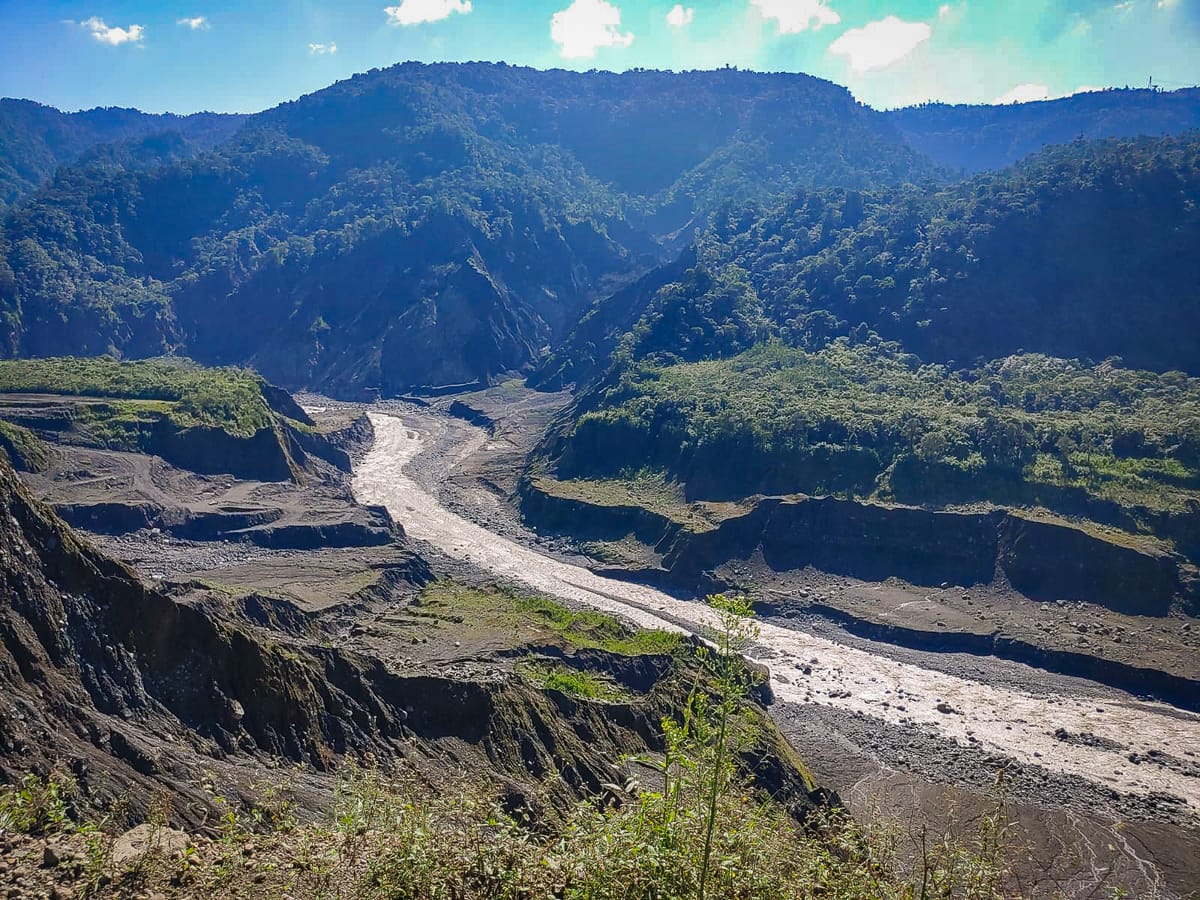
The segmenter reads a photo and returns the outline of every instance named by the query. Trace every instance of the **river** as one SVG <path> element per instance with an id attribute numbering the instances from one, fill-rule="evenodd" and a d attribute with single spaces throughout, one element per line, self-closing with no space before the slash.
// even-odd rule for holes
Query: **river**
<path id="1" fill-rule="evenodd" d="M 1136 795 L 1169 794 L 1186 802 L 1184 817 L 1200 820 L 1200 779 L 1173 769 L 1131 762 L 1130 753 L 1200 754 L 1200 717 L 1162 704 L 1126 698 L 1115 700 L 1016 690 L 932 670 L 774 624 L 762 623 L 755 656 L 770 667 L 775 697 L 786 702 L 819 704 L 868 715 L 893 724 L 915 725 L 962 743 L 970 743 L 1000 755 Z M 704 604 L 680 599 L 649 587 L 598 576 L 586 568 L 552 558 L 454 514 L 405 470 L 424 448 L 421 433 L 394 415 L 371 413 L 377 441 L 355 469 L 354 488 L 360 502 L 384 505 L 414 540 L 428 543 L 449 556 L 535 591 L 611 613 L 638 625 L 702 633 L 713 616 Z M 1097 736 L 1092 745 L 1065 742 L 1054 737 L 1056 729 Z M 1030 684 L 1037 684 L 1037 670 L 1031 670 Z"/>

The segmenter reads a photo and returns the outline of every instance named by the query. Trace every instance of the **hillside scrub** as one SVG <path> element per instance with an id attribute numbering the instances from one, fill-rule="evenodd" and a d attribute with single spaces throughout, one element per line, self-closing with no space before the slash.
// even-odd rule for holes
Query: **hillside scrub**
<path id="1" fill-rule="evenodd" d="M 660 466 L 694 496 L 706 493 L 798 492 L 937 503 L 993 502 L 1057 506 L 1064 491 L 1159 511 L 1184 511 L 1200 489 L 1200 380 L 1177 373 L 1158 374 L 1122 368 L 1116 360 L 1097 365 L 1033 355 L 1008 357 L 975 370 L 956 372 L 920 361 L 891 344 L 854 344 L 842 338 L 815 353 L 768 342 L 731 358 L 676 365 L 641 363 L 624 372 L 565 433 L 559 458 L 559 475 L 617 475 L 643 465 Z M 732 457 L 742 460 L 736 473 L 725 464 Z"/>
<path id="2" fill-rule="evenodd" d="M 205 368 L 184 360 L 119 361 L 108 357 L 0 360 L 0 393 L 30 392 L 143 401 L 163 401 L 156 409 L 167 412 L 180 427 L 203 425 L 220 427 L 236 435 L 247 436 L 274 424 L 272 410 L 263 393 L 263 380 L 252 372 L 230 368 Z"/>
<path id="3" fill-rule="evenodd" d="M 6 455 L 10 464 L 19 471 L 41 471 L 49 464 L 51 452 L 44 443 L 26 428 L 0 420 L 0 452 Z"/>
<path id="4" fill-rule="evenodd" d="M 719 596 L 708 599 L 718 616 L 707 647 L 698 651 L 703 670 L 678 716 L 662 721 L 666 752 L 649 759 L 613 760 L 614 776 L 634 762 L 645 775 L 605 786 L 605 793 L 558 812 L 548 811 L 536 797 L 514 809 L 490 786 L 461 773 L 432 789 L 407 767 L 386 771 L 369 761 L 345 765 L 328 815 L 316 821 L 300 821 L 292 807 L 287 783 L 269 784 L 247 809 L 210 788 L 213 804 L 223 812 L 209 836 L 189 840 L 187 850 L 155 853 L 117 864 L 104 822 L 79 826 L 69 817 L 71 786 L 69 778 L 30 779 L 0 794 L 0 831 L 61 836 L 76 852 L 55 851 L 74 872 L 83 896 L 103 898 L 161 891 L 173 897 L 261 897 L 456 900 L 567 898 L 599 900 L 838 898 L 842 900 L 929 897 L 1008 898 L 1008 848 L 1002 811 L 986 818 L 968 840 L 927 842 L 914 853 L 902 846 L 896 828 L 860 826 L 835 807 L 809 814 L 801 824 L 788 812 L 787 797 L 764 797 L 740 771 L 736 758 L 754 739 L 745 710 L 754 675 L 740 656 L 756 635 L 745 600 Z M 151 829 L 165 829 L 170 805 L 159 804 Z"/>

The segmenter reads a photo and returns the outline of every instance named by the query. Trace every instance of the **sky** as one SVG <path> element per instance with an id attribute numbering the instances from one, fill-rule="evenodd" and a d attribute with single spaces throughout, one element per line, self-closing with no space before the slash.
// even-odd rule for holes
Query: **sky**
<path id="1" fill-rule="evenodd" d="M 681 4 L 667 0 L 0 0 L 0 96 L 29 98 L 67 110 L 128 105 L 152 112 L 256 112 L 366 70 L 408 60 L 439 61 L 489 60 L 545 68 L 626 70 L 630 68 L 707 69 L 730 65 L 745 69 L 806 72 L 845 85 L 863 102 L 885 109 L 933 100 L 971 103 L 1024 102 L 1109 86 L 1146 86 L 1149 80 L 1167 89 L 1200 84 L 1200 0 L 690 0 Z"/>

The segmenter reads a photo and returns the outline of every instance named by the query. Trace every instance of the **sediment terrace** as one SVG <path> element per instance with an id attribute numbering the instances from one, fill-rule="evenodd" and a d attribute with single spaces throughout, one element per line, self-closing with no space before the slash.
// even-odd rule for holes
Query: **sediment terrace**
<path id="1" fill-rule="evenodd" d="M 821 705 L 860 713 L 890 724 L 921 727 L 955 741 L 982 747 L 1000 756 L 1086 780 L 1120 793 L 1159 798 L 1180 820 L 1195 819 L 1200 811 L 1200 780 L 1192 765 L 1156 765 L 1152 761 L 1165 755 L 1194 761 L 1200 750 L 1200 717 L 1165 704 L 1125 698 L 1104 701 L 995 686 L 910 664 L 772 623 L 763 623 L 758 656 L 772 668 L 774 694 L 784 702 Z M 386 506 L 412 537 L 509 582 L 616 614 L 641 625 L 702 632 L 710 622 L 707 608 L 643 585 L 604 577 L 585 568 L 551 558 L 453 514 L 405 471 L 422 447 L 421 434 L 396 416 L 372 413 L 377 442 L 356 468 L 355 491 L 361 501 Z M 1095 739 L 1076 742 L 1064 741 L 1056 734 L 1089 735 Z M 1029 684 L 1038 683 L 1037 670 L 1030 670 Z"/>

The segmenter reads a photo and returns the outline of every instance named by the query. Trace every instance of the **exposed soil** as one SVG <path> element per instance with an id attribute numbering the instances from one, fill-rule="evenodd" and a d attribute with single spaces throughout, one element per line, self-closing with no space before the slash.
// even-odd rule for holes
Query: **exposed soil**
<path id="1" fill-rule="evenodd" d="M 1182 896 L 1199 881 L 1200 717 L 1098 684 L 979 654 L 935 652 L 871 640 L 830 621 L 822 606 L 953 634 L 985 631 L 1006 623 L 1074 645 L 1104 628 L 1133 654 L 1174 639 L 1180 671 L 1195 662 L 1184 655 L 1190 636 L 1175 619 L 1124 619 L 1072 604 L 1040 606 L 1002 589 L 919 588 L 896 581 L 868 582 L 807 570 L 779 574 L 753 559 L 717 573 L 765 602 L 760 657 L 774 673 L 775 718 L 822 782 L 840 791 L 860 817 L 904 818 L 911 832 L 969 821 L 993 808 L 992 788 L 1001 769 L 1015 837 L 1031 844 L 1030 895 L 1048 894 L 1056 883 L 1074 897 L 1102 885 L 1122 884 L 1135 896 Z M 487 685 L 513 677 L 517 647 L 546 646 L 539 635 L 515 636 L 426 617 L 410 607 L 416 585 L 437 573 L 472 583 L 505 582 L 612 612 L 635 623 L 691 631 L 704 629 L 704 607 L 648 587 L 595 574 L 596 563 L 570 537 L 537 535 L 526 529 L 512 503 L 525 456 L 567 395 L 530 394 L 507 386 L 431 406 L 393 402 L 372 407 L 377 440 L 353 427 L 364 407 L 308 396 L 304 405 L 323 430 L 346 432 L 345 448 L 357 461 L 354 486 L 360 501 L 385 505 L 433 571 L 400 544 L 302 550 L 228 533 L 225 540 L 194 540 L 157 525 L 92 538 L 182 599 L 247 598 L 273 631 L 283 628 L 275 601 L 293 604 L 315 620 L 329 645 L 382 661 L 399 677 L 448 677 Z M 35 490 L 60 503 L 183 511 L 182 520 L 216 510 L 221 516 L 253 507 L 280 521 L 304 525 L 380 515 L 353 503 L 347 484 L 332 472 L 304 483 L 251 483 L 187 473 L 148 457 L 60 447 L 53 470 L 27 478 Z"/>
<path id="2" fill-rule="evenodd" d="M 817 773 L 845 792 L 860 813 L 908 795 L 928 817 L 949 803 L 978 808 L 999 767 L 1008 770 L 1013 814 L 1023 834 L 1048 857 L 1064 833 L 1080 835 L 1071 843 L 1124 862 L 1079 860 L 1043 878 L 1043 890 L 1053 879 L 1078 878 L 1068 894 L 1083 893 L 1083 884 L 1119 883 L 1133 886 L 1134 895 L 1180 896 L 1200 881 L 1200 837 L 1195 830 L 1200 803 L 1200 717 L 1162 704 L 1145 702 L 1099 684 L 985 656 L 920 651 L 862 639 L 810 613 L 798 621 L 772 617 L 764 622 L 761 656 L 772 668 L 778 720 Z M 415 540 L 461 573 L 479 572 L 618 613 L 640 623 L 696 629 L 703 621 L 702 608 L 640 585 L 596 576 L 568 538 L 541 538 L 525 530 L 503 494 L 515 486 L 514 463 L 536 439 L 536 429 L 522 430 L 501 416 L 488 415 L 494 433 L 508 435 L 504 450 L 488 450 L 491 435 L 480 427 L 430 409 L 392 405 L 401 422 L 373 414 L 379 442 L 357 469 L 356 487 L 361 497 L 386 503 Z M 1052 604 L 1047 609 L 1012 596 L 1009 611 L 1000 593 L 982 595 L 973 588 L 951 605 L 965 624 L 977 622 L 976 603 L 990 602 L 989 615 L 1034 609 L 1045 618 L 1040 634 L 1067 615 L 1086 622 L 1096 612 Z M 932 593 L 927 588 L 915 599 L 901 583 L 858 583 L 809 571 L 807 592 L 849 593 L 869 604 L 881 593 L 896 598 L 896 608 Z M 1133 621 L 1102 626 L 1136 641 Z M 1142 823 L 1119 831 L 1120 840 L 1108 837 L 1116 820 Z M 492 452 L 502 463 L 495 478 L 487 469 Z M 737 572 L 753 581 L 767 573 Z"/>
<path id="3" fill-rule="evenodd" d="M 39 498 L 52 505 L 70 525 L 94 532 L 119 536 L 141 530 L 155 531 L 185 540 L 220 540 L 255 543 L 265 547 L 301 549 L 330 546 L 369 546 L 389 543 L 396 537 L 387 516 L 354 504 L 342 474 L 315 460 L 303 484 L 245 480 L 229 475 L 202 475 L 172 466 L 154 456 L 56 445 L 51 465 L 43 472 L 26 474 L 24 480 Z M 150 569 L 151 578 L 160 574 Z"/>
<path id="4" fill-rule="evenodd" d="M 99 552 L 33 498 L 8 465 L 0 465 L 0 670 L 0 781 L 10 785 L 30 772 L 70 771 L 73 809 L 117 829 L 144 820 L 155 808 L 181 828 L 215 834 L 224 796 L 237 806 L 274 802 L 263 792 L 289 797 L 304 815 L 328 808 L 343 765 L 357 758 L 385 771 L 398 765 L 433 787 L 461 777 L 485 792 L 494 788 L 508 810 L 551 815 L 624 780 L 623 759 L 662 751 L 661 721 L 677 712 L 699 673 L 696 664 L 652 644 L 628 651 L 609 628 L 601 629 L 614 644 L 581 642 L 552 614 L 543 615 L 506 593 L 441 582 L 397 530 L 388 544 L 305 551 L 240 542 L 179 540 L 160 529 L 90 537 L 155 578 L 149 589 L 126 567 Z M 43 845 L 0 836 L 0 894 L 69 896 L 82 890 L 78 866 L 42 862 Z M 797 815 L 824 800 L 775 729 L 762 726 L 751 759 L 762 789 L 786 797 Z M 142 475 L 157 501 L 176 501 L 180 483 L 225 489 L 212 479 L 193 479 L 152 459 L 117 457 L 135 489 Z M 288 493 L 300 513 L 309 490 L 335 514 L 363 513 L 341 482 L 314 479 Z M 611 691 L 578 694 L 553 686 L 546 675 L 561 666 Z M 71 448 L 58 448 L 60 462 L 79 458 Z M 109 498 L 116 508 L 126 505 L 118 487 Z M 68 483 L 90 491 L 88 479 L 72 477 Z M 111 884 L 102 896 L 130 896 Z"/>

